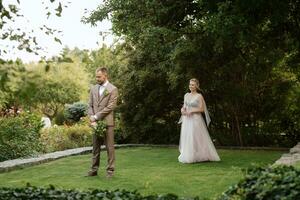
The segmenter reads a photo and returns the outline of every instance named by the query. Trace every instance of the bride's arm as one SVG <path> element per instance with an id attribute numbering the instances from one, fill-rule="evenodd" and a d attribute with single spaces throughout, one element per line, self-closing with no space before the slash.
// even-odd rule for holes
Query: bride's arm
<path id="1" fill-rule="evenodd" d="M 181 114 L 184 115 L 186 114 L 186 108 L 184 104 L 181 109 Z"/>
<path id="2" fill-rule="evenodd" d="M 184 100 L 181 110 L 181 114 L 184 115 L 188 114 L 186 112 L 186 108 L 185 101 L 187 93 L 186 95 L 185 93 Z"/>

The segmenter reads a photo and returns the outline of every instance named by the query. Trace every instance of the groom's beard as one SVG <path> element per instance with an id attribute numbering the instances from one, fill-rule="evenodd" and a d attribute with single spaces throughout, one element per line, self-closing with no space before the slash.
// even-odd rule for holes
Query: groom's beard
<path id="1" fill-rule="evenodd" d="M 102 85 L 108 80 L 106 79 L 102 81 L 100 80 L 96 82 L 100 85 Z"/>

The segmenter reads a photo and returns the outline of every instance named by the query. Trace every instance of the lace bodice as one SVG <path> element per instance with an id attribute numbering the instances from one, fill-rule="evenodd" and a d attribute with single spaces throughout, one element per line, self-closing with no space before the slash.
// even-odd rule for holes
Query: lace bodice
<path id="1" fill-rule="evenodd" d="M 206 104 L 204 100 L 202 95 L 198 93 L 197 95 L 191 95 L 191 93 L 186 93 L 184 97 L 184 108 L 188 111 L 192 110 L 192 108 L 201 107 L 203 107 L 205 115 L 205 119 L 206 119 L 207 126 L 209 125 L 211 120 L 207 109 Z M 181 119 L 183 118 L 180 118 L 179 123 L 181 123 Z"/>
<path id="2" fill-rule="evenodd" d="M 189 94 L 191 93 L 187 93 L 185 96 L 184 101 L 184 105 L 187 107 L 199 107 L 200 101 L 200 97 L 199 99 L 200 94 L 194 95 Z"/>

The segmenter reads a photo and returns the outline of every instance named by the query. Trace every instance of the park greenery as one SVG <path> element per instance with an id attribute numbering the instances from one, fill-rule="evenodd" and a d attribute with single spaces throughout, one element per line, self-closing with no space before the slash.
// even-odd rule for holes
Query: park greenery
<path id="1" fill-rule="evenodd" d="M 0 77 L 0 100 L 1 116 L 5 118 L 14 117 L 21 111 L 49 117 L 53 124 L 73 126 L 86 114 L 85 110 L 90 86 L 95 83 L 94 78 L 95 69 L 100 66 L 107 66 L 110 71 L 110 80 L 119 88 L 120 96 L 117 111 L 118 131 L 121 136 L 119 142 L 169 144 L 177 144 L 179 139 L 180 126 L 177 124 L 184 95 L 188 90 L 188 80 L 193 77 L 198 78 L 212 119 L 212 123 L 209 130 L 216 145 L 227 146 L 282 146 L 289 147 L 299 140 L 300 119 L 299 50 L 299 2 L 291 0 L 266 2 L 256 1 L 239 2 L 231 1 L 142 1 L 130 0 L 126 1 L 108 0 L 88 15 L 83 17 L 83 22 L 95 25 L 97 22 L 108 18 L 112 21 L 114 33 L 123 40 L 111 46 L 103 46 L 96 50 L 85 50 L 64 48 L 60 55 L 34 63 L 23 63 L 20 59 L 13 61 L 1 60 Z M 6 25 L 5 20 L 21 17 L 17 13 L 18 4 L 6 8 L 1 0 L 2 24 Z M 62 11 L 58 9 L 54 10 L 58 17 Z M 5 39 L 15 40 L 10 37 Z"/>
<path id="2" fill-rule="evenodd" d="M 24 30 L 24 28 L 15 25 L 16 19 L 24 17 L 19 8 L 20 0 L 10 1 L 0 0 L 0 27 L 1 31 L 0 36 L 0 40 L 3 41 L 14 44 L 12 49 L 13 50 L 9 49 L 9 45 L 1 45 L 0 54 L 1 58 L 5 54 L 13 53 L 11 51 L 22 50 L 39 55 L 38 54 L 43 50 L 43 47 L 39 45 L 39 42 L 35 35 L 33 30 Z M 63 3 L 63 1 L 55 0 L 43 0 L 42 3 L 49 2 L 55 7 L 48 6 L 44 8 L 45 15 L 48 19 L 51 16 L 60 17 L 62 13 L 63 9 L 68 7 L 67 3 Z M 59 36 L 61 32 L 60 30 L 57 30 L 46 25 L 40 27 L 41 32 L 46 35 L 51 36 L 55 42 L 61 43 Z"/>
<path id="3" fill-rule="evenodd" d="M 98 176 L 94 177 L 83 177 L 90 166 L 91 155 L 84 155 L 72 156 L 47 163 L 5 173 L 0 173 L 0 179 L 6 181 L 0 182 L 0 187 L 19 188 L 25 187 L 27 182 L 33 186 L 46 187 L 50 184 L 59 189 L 76 189 L 80 191 L 87 191 L 97 189 L 113 191 L 119 189 L 124 189 L 130 191 L 137 191 L 144 196 L 159 194 L 163 195 L 170 193 L 183 197 L 194 197 L 198 196 L 202 198 L 213 199 L 219 196 L 231 186 L 239 183 L 246 173 L 241 170 L 249 167 L 253 164 L 262 168 L 266 168 L 281 156 L 284 151 L 242 150 L 229 150 L 221 149 L 217 151 L 222 159 L 222 162 L 209 162 L 190 164 L 182 164 L 177 161 L 178 151 L 176 147 L 133 147 L 129 148 L 122 148 L 116 149 L 117 165 L 116 176 L 110 180 L 105 178 L 105 173 L 107 154 L 102 152 Z M 293 186 L 293 183 L 298 186 L 297 177 L 293 169 L 290 174 L 288 169 L 283 169 L 275 179 L 268 184 L 266 183 L 263 191 L 271 190 L 268 186 L 276 185 L 284 191 L 292 191 L 289 185 Z M 268 176 L 275 176 L 271 169 L 267 169 L 260 172 L 252 173 L 246 184 L 252 184 L 251 180 L 256 180 L 260 175 L 265 174 L 259 182 L 253 188 L 253 192 L 262 187 Z M 284 183 L 280 182 L 283 178 L 289 179 L 285 188 Z M 245 181 L 241 181 L 241 184 L 234 188 L 240 187 L 242 189 Z M 252 193 L 248 189 L 245 193 Z"/>
<path id="4" fill-rule="evenodd" d="M 90 16 L 84 18 L 85 22 L 94 25 L 99 21 L 111 19 L 114 33 L 124 38 L 125 42 L 123 46 L 127 53 L 128 63 L 123 74 L 119 77 L 122 94 L 122 103 L 119 107 L 123 117 L 125 131 L 131 133 L 131 140 L 137 142 L 162 143 L 177 143 L 179 129 L 177 123 L 179 116 L 179 109 L 182 104 L 184 92 L 188 92 L 187 86 L 189 79 L 193 77 L 198 78 L 213 121 L 210 131 L 217 144 L 222 145 L 261 146 L 290 146 L 299 139 L 300 112 L 298 103 L 300 99 L 299 74 L 300 2 L 291 0 L 277 1 L 231 1 L 191 0 L 185 1 L 177 0 L 169 1 L 129 0 L 125 1 L 107 0 L 103 4 L 93 11 Z"/>
<path id="5" fill-rule="evenodd" d="M 28 157 L 43 153 L 91 145 L 93 130 L 89 125 L 86 115 L 90 87 L 95 83 L 95 71 L 98 67 L 105 66 L 109 69 L 109 81 L 118 87 L 119 91 L 118 105 L 115 113 L 116 117 L 115 138 L 116 143 L 178 144 L 180 133 L 179 117 L 184 95 L 188 90 L 189 79 L 196 78 L 200 80 L 200 87 L 212 119 L 209 131 L 215 145 L 222 146 L 291 147 L 300 141 L 300 0 L 247 1 L 209 0 L 104 0 L 102 4 L 81 20 L 88 25 L 94 25 L 108 18 L 113 24 L 112 30 L 119 41 L 110 46 L 103 45 L 95 50 L 90 50 L 65 47 L 60 54 L 47 59 L 41 58 L 39 62 L 24 63 L 21 59 L 13 60 L 4 60 L 2 55 L 11 53 L 1 45 L 0 56 L 0 162 L 21 157 Z M 299 197 L 299 170 L 292 167 L 259 167 L 247 170 L 244 179 L 240 180 L 241 174 L 237 174 L 234 181 L 225 183 L 226 187 L 240 181 L 225 191 L 223 185 L 219 191 L 220 199 L 254 199 L 258 197 L 275 199 L 284 196 L 291 199 Z M 17 50 L 38 54 L 42 49 L 33 32 L 27 32 L 19 28 L 8 26 L 17 18 L 23 18 L 19 11 L 20 0 L 7 6 L 4 0 L 0 0 L 0 40 L 14 43 Z M 39 195 L 50 195 L 63 194 L 82 195 L 92 199 L 94 195 L 137 198 L 142 198 L 141 194 L 124 191 L 109 192 L 105 191 L 83 192 L 30 187 L 22 190 L 0 189 L 0 194 L 15 194 L 26 195 L 29 191 Z M 247 168 L 254 159 L 260 161 L 258 151 L 253 155 L 247 151 L 247 158 L 241 159 L 245 152 L 232 152 L 223 150 L 223 157 L 239 163 L 238 168 Z M 60 17 L 67 4 L 59 0 L 44 0 L 52 3 L 55 8 L 45 8 L 44 12 L 46 17 Z M 44 25 L 41 30 L 56 42 L 61 43 L 59 37 L 60 31 Z M 215 184 L 225 170 L 236 174 L 237 169 L 224 163 L 216 174 Z M 177 169 L 171 161 L 162 159 L 154 169 L 154 176 L 162 166 L 171 165 L 170 172 Z M 149 159 L 146 152 L 133 149 L 134 153 L 146 163 Z M 53 125 L 49 128 L 43 128 L 41 117 L 48 117 Z M 170 153 L 163 148 L 161 158 L 172 155 L 172 161 L 176 161 L 175 150 Z M 81 168 L 82 157 L 68 161 Z M 126 174 L 138 178 L 132 182 L 142 179 L 144 172 Z M 268 161 L 272 162 L 279 156 L 273 152 Z M 150 154 L 154 153 L 153 160 L 157 159 L 158 153 L 153 148 Z M 133 164 L 132 169 L 139 165 L 130 158 L 126 158 Z M 41 173 L 34 176 L 30 173 L 29 178 L 42 176 Z M 185 177 L 177 177 L 177 181 L 182 181 Z M 164 197 L 176 199 L 177 195 Z M 69 170 L 54 170 L 64 173 Z M 158 185 L 157 190 L 165 188 Z M 207 163 L 202 166 L 205 171 Z"/>

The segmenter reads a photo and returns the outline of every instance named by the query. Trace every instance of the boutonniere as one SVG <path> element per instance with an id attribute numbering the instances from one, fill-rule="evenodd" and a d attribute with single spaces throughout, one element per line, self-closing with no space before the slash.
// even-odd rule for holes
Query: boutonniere
<path id="1" fill-rule="evenodd" d="M 103 93 L 104 97 L 110 94 L 109 93 L 109 92 L 106 88 Z"/>

